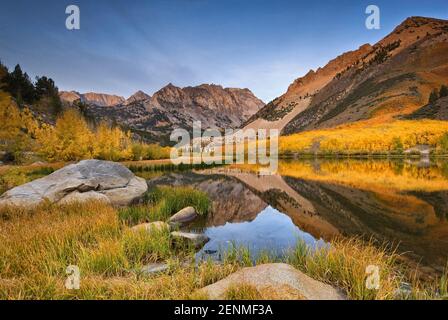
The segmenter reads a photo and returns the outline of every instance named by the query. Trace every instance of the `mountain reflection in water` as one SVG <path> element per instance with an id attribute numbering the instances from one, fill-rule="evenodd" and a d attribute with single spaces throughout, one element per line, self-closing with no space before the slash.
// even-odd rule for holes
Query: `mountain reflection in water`
<path id="1" fill-rule="evenodd" d="M 149 185 L 187 185 L 206 192 L 213 202 L 212 212 L 204 221 L 191 227 L 208 234 L 212 241 L 203 249 L 211 253 L 228 241 L 244 244 L 257 252 L 265 250 L 281 252 L 298 238 L 302 238 L 310 245 L 314 245 L 317 238 L 329 242 L 335 237 L 340 236 L 373 238 L 390 244 L 398 245 L 398 253 L 405 253 L 407 261 L 425 271 L 440 273 L 446 265 L 448 256 L 448 161 L 418 161 L 420 162 L 380 160 L 280 160 L 278 174 L 266 176 L 257 175 L 257 168 L 253 166 L 229 166 L 200 172 L 172 173 L 150 180 Z"/>

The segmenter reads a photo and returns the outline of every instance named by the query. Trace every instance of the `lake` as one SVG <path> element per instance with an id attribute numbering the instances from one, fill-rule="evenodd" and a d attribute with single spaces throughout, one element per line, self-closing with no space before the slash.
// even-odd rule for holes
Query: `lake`
<path id="1" fill-rule="evenodd" d="M 248 246 L 254 258 L 261 253 L 268 253 L 280 256 L 300 239 L 312 248 L 330 245 L 332 240 L 339 237 L 361 237 L 375 240 L 379 244 L 395 245 L 407 264 L 429 275 L 440 274 L 448 262 L 448 160 L 396 160 L 314 159 L 310 160 L 281 160 L 276 175 L 259 175 L 257 166 L 235 165 L 205 170 L 179 173 L 172 172 L 150 180 L 149 185 L 189 186 L 206 192 L 213 202 L 212 213 L 187 229 L 207 234 L 211 240 L 197 255 L 201 258 L 208 257 L 219 260 L 223 252 L 231 246 Z"/>

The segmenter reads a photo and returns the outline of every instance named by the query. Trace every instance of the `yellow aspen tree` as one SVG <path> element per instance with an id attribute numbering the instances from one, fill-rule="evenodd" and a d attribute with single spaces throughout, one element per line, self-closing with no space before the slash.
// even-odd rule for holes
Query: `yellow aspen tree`
<path id="1" fill-rule="evenodd" d="M 65 161 L 77 160 L 91 158 L 94 156 L 94 152 L 93 145 L 94 137 L 86 122 L 77 111 L 70 109 L 63 113 L 61 117 L 57 119 L 54 131 L 56 138 L 55 150 L 58 158 Z"/>

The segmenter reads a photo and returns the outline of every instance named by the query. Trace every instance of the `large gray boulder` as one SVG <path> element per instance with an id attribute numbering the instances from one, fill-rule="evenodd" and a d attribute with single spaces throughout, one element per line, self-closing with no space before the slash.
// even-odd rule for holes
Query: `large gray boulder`
<path id="1" fill-rule="evenodd" d="M 342 300 L 347 298 L 340 291 L 327 284 L 317 281 L 304 274 L 290 265 L 282 263 L 271 263 L 245 268 L 230 275 L 222 280 L 198 290 L 198 295 L 208 297 L 208 299 L 217 300 L 225 299 L 230 289 L 234 290 L 244 286 L 248 286 L 256 290 L 263 299 L 290 300 L 300 299 L 301 300 Z"/>
<path id="2" fill-rule="evenodd" d="M 108 161 L 94 160 L 85 160 L 78 163 L 69 165 L 45 177 L 30 182 L 12 189 L 3 194 L 0 198 L 0 206 L 14 206 L 30 208 L 34 207 L 45 201 L 63 204 L 73 202 L 82 202 L 90 200 L 101 200 L 116 205 L 127 205 L 139 198 L 146 192 L 148 187 L 145 180 L 136 176 L 127 168 L 121 164 Z"/>

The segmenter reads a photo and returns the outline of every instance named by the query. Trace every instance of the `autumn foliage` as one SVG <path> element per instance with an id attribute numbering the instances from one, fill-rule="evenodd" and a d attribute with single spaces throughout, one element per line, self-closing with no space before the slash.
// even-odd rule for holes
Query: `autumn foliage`
<path id="1" fill-rule="evenodd" d="M 129 132 L 125 132 L 117 127 L 112 127 L 104 122 L 93 128 L 89 126 L 81 114 L 74 109 L 68 109 L 58 117 L 54 126 L 37 121 L 29 109 L 25 108 L 20 110 L 8 94 L 0 92 L 0 121 L 3 125 L 0 129 L 0 151 L 10 155 L 11 159 L 17 162 L 24 160 L 29 153 L 37 154 L 47 161 L 72 161 L 90 158 L 94 158 L 114 161 L 169 158 L 169 148 L 163 148 L 157 145 L 151 145 L 133 141 Z"/>
<path id="2" fill-rule="evenodd" d="M 365 125 L 361 122 L 351 125 L 330 129 L 307 131 L 302 133 L 281 137 L 279 142 L 280 154 L 295 153 L 326 154 L 343 154 L 347 155 L 366 154 L 401 154 L 406 150 L 414 147 L 418 145 L 425 145 L 432 149 L 435 153 L 442 154 L 448 154 L 448 122 L 432 120 L 406 121 L 394 121 L 394 122 L 379 124 L 371 124 Z"/>

